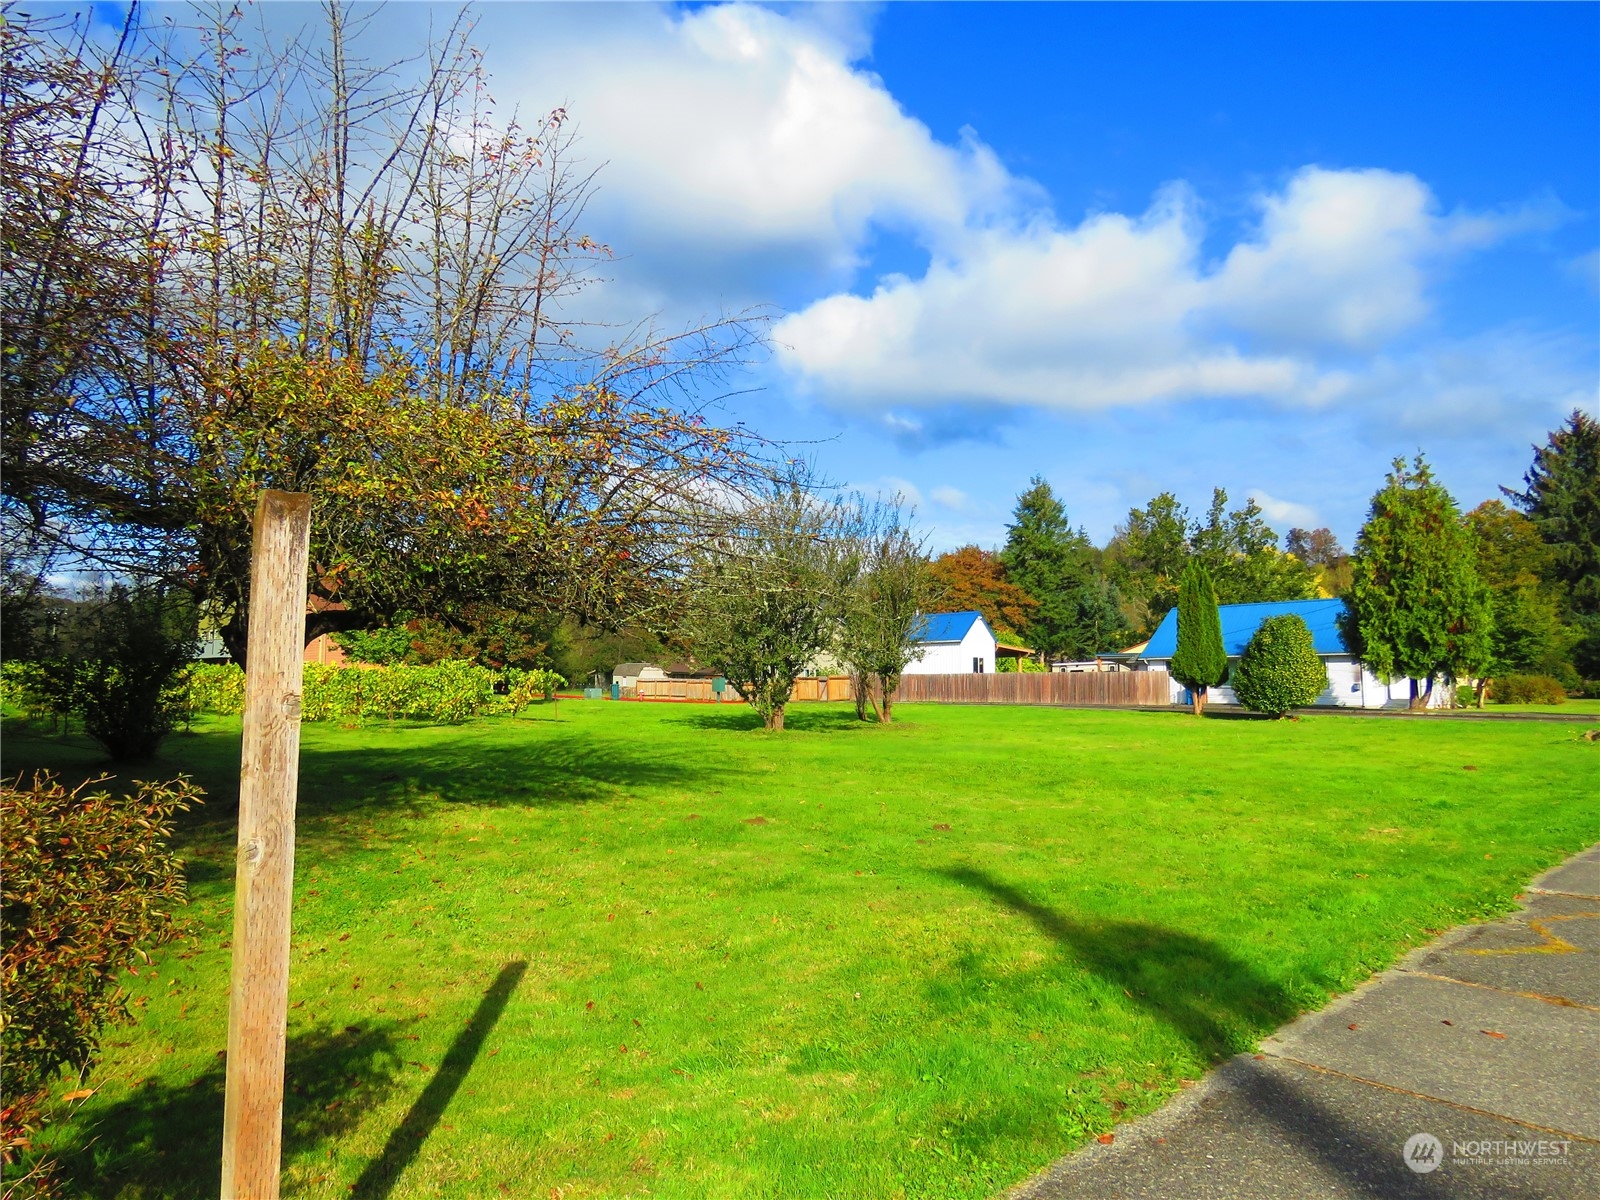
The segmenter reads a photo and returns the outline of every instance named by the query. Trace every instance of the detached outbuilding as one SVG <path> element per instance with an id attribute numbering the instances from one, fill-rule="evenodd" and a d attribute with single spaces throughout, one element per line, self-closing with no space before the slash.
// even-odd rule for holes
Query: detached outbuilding
<path id="1" fill-rule="evenodd" d="M 1330 686 L 1317 698 L 1316 704 L 1364 708 L 1408 707 L 1414 682 L 1407 677 L 1384 684 L 1347 648 L 1339 624 L 1346 607 L 1341 599 L 1330 599 L 1219 605 L 1224 648 L 1233 667 L 1264 619 L 1290 613 L 1304 620 L 1312 635 L 1313 646 L 1327 668 Z M 1177 645 L 1177 609 L 1169 611 L 1146 644 L 1114 657 L 1136 670 L 1168 671 Z M 1454 686 L 1436 683 L 1429 701 L 1429 707 L 1450 707 L 1454 702 Z M 1232 688 L 1225 684 L 1208 692 L 1211 703 L 1237 704 Z M 1190 704 L 1190 692 L 1175 680 L 1170 681 L 1173 704 Z M 1427 691 L 1427 680 L 1415 681 L 1418 695 Z"/>
<path id="2" fill-rule="evenodd" d="M 999 641 L 981 613 L 976 611 L 927 614 L 917 634 L 917 642 L 924 652 L 921 658 L 908 664 L 902 674 L 983 674 L 995 671 L 997 658 L 1027 658 L 1032 652 L 1028 648 Z"/>

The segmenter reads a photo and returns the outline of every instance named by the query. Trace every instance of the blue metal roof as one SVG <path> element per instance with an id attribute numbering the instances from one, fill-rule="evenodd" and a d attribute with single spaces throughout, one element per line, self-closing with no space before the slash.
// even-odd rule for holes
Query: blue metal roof
<path id="1" fill-rule="evenodd" d="M 959 643 L 965 638 L 975 622 L 983 621 L 982 613 L 975 611 L 930 614 L 923 618 L 922 627 L 917 631 L 916 640 L 925 643 Z"/>
<path id="2" fill-rule="evenodd" d="M 1338 621 L 1344 610 L 1344 601 L 1336 599 L 1250 603 L 1219 606 L 1223 642 L 1228 657 L 1239 657 L 1264 618 L 1291 613 L 1301 617 L 1311 631 L 1314 649 L 1321 655 L 1341 655 L 1350 653 L 1339 630 Z M 1168 612 L 1138 658 L 1170 660 L 1177 649 L 1177 609 Z"/>

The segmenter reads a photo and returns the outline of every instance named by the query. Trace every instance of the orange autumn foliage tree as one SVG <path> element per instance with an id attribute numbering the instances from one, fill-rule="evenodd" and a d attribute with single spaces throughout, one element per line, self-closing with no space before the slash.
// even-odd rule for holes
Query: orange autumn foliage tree
<path id="1" fill-rule="evenodd" d="M 968 545 L 934 558 L 931 569 L 934 579 L 943 589 L 942 608 L 946 611 L 980 611 L 994 631 L 1014 632 L 1025 626 L 1029 612 L 1037 606 L 1037 601 L 1021 588 L 1006 579 L 1004 567 L 997 554 L 974 545 Z"/>

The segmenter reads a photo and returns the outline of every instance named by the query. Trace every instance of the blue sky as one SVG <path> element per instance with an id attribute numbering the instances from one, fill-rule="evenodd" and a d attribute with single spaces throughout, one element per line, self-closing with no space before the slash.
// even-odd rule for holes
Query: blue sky
<path id="1" fill-rule="evenodd" d="M 1257 497 L 1276 526 L 1329 525 L 1348 545 L 1392 457 L 1424 450 L 1465 507 L 1518 480 L 1536 443 L 1576 405 L 1595 412 L 1600 371 L 1600 5 L 1214 4 L 567 5 L 504 2 L 479 8 L 479 36 L 503 108 L 569 107 L 588 162 L 604 164 L 588 230 L 621 255 L 581 300 L 582 315 L 627 323 L 654 312 L 666 326 L 759 304 L 776 314 L 771 357 L 742 378 L 730 412 L 771 436 L 800 442 L 835 481 L 910 495 L 936 548 L 1000 542 L 1015 494 L 1040 473 L 1098 542 L 1136 505 L 1165 489 L 1202 511 L 1214 485 Z M 414 50 L 439 12 L 419 3 L 388 9 L 381 36 Z"/>

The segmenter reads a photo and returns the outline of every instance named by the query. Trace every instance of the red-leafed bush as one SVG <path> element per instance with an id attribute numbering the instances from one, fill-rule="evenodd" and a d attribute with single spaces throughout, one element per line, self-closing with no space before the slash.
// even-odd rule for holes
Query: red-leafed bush
<path id="1" fill-rule="evenodd" d="M 174 814 L 199 802 L 202 792 L 185 777 L 164 783 L 137 782 L 131 795 L 93 789 L 109 780 L 93 780 L 69 791 L 49 772 L 40 772 L 26 785 L 21 777 L 0 784 L 0 827 L 3 831 L 3 911 L 0 915 L 0 1048 L 4 1057 L 4 1095 L 0 1102 L 0 1148 L 9 1167 L 25 1157 L 42 1099 L 62 1069 L 84 1072 L 94 1059 L 104 1025 L 132 1019 L 119 977 L 177 934 L 176 910 L 186 902 L 183 866 L 168 846 Z"/>

